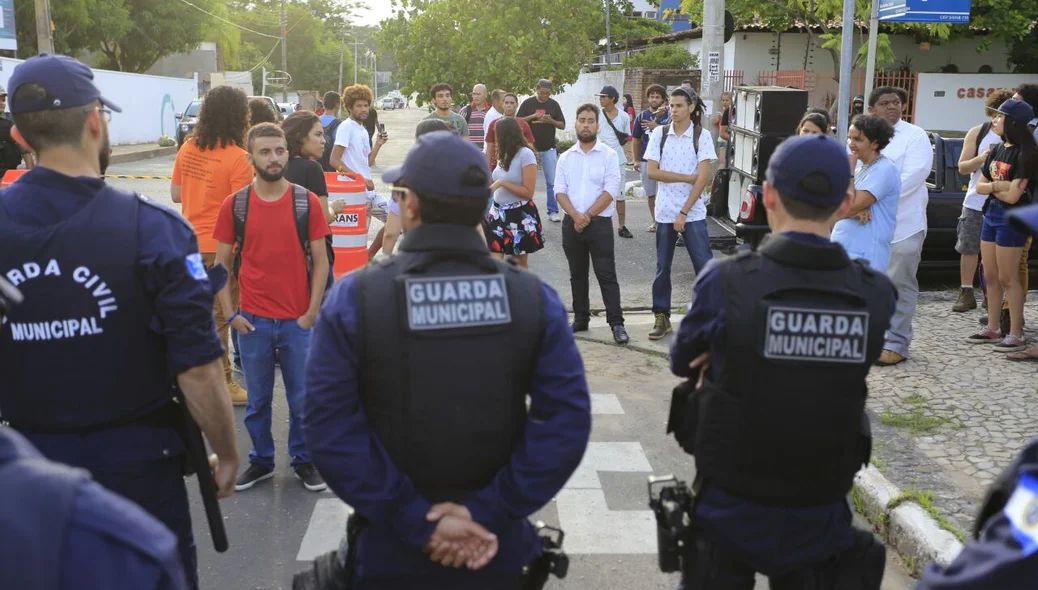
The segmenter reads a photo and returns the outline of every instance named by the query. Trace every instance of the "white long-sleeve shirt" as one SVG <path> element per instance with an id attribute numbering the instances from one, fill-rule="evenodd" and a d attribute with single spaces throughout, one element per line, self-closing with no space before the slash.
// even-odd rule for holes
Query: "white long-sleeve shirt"
<path id="1" fill-rule="evenodd" d="M 893 162 L 900 172 L 901 180 L 901 192 L 898 204 L 897 221 L 892 243 L 897 243 L 927 229 L 926 209 L 928 202 L 928 190 L 925 183 L 933 164 L 934 152 L 927 133 L 921 128 L 901 119 L 894 127 L 894 137 L 881 153 Z"/>
<path id="2" fill-rule="evenodd" d="M 621 176 L 616 151 L 596 140 L 594 146 L 585 154 L 579 141 L 558 158 L 554 188 L 555 194 L 566 194 L 577 212 L 585 212 L 591 207 L 603 192 L 609 193 L 614 199 L 598 216 L 605 217 L 612 217 L 615 207 L 615 199 L 621 189 Z"/>

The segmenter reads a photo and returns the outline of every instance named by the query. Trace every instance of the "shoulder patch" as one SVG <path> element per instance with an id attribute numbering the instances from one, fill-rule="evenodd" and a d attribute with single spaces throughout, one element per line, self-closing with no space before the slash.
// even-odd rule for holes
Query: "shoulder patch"
<path id="1" fill-rule="evenodd" d="M 1038 551 L 1038 478 L 1028 472 L 1021 476 L 1018 484 L 1003 510 L 1011 525 L 1012 533 L 1021 546 L 1023 555 L 1030 555 Z"/>
<path id="2" fill-rule="evenodd" d="M 457 276 L 421 278 L 408 278 L 404 280 L 409 330 L 422 331 L 479 327 L 507 324 L 512 321 L 509 305 L 507 285 L 503 274 L 489 275 Z"/>
<path id="3" fill-rule="evenodd" d="M 201 254 L 196 252 L 188 255 L 185 259 L 185 263 L 190 275 L 198 281 L 208 281 L 208 274 L 201 256 Z"/>

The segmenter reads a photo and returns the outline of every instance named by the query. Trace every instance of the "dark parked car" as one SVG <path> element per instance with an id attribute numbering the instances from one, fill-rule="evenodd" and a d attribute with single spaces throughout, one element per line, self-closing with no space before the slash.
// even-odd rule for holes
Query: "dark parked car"
<path id="1" fill-rule="evenodd" d="M 958 161 L 963 148 L 963 138 L 943 138 L 931 132 L 930 137 L 934 152 L 934 159 L 930 174 L 926 181 L 929 194 L 927 209 L 927 232 L 923 247 L 921 266 L 929 268 L 958 268 L 960 255 L 955 250 L 957 222 L 961 212 L 966 190 L 969 182 L 969 175 L 959 174 Z M 739 238 L 755 247 L 768 231 L 766 211 L 762 203 L 762 187 L 754 185 L 732 191 L 729 187 L 729 171 L 720 169 L 715 176 L 711 194 L 711 213 L 724 226 Z M 1038 241 L 1032 243 L 1028 265 L 1038 266 Z"/>
<path id="2" fill-rule="evenodd" d="M 201 100 L 194 100 L 188 106 L 186 110 L 182 113 L 177 113 L 175 116 L 178 121 L 177 127 L 176 138 L 178 147 L 182 145 L 186 137 L 191 134 L 198 121 L 198 116 L 202 102 Z"/>

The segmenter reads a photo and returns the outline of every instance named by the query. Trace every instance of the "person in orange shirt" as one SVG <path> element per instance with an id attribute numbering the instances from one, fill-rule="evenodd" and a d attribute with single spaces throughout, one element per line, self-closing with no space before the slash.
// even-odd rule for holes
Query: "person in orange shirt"
<path id="1" fill-rule="evenodd" d="M 253 182 L 254 168 L 249 164 L 247 152 L 242 148 L 249 121 L 248 98 L 242 90 L 226 86 L 219 86 L 209 91 L 203 101 L 197 126 L 177 154 L 172 175 L 171 194 L 173 202 L 182 204 L 182 213 L 193 226 L 197 235 L 199 251 L 207 268 L 215 264 L 217 241 L 212 237 L 220 208 L 226 198 Z M 233 380 L 230 357 L 226 351 L 223 360 L 228 389 L 232 402 L 236 405 L 244 405 L 247 401 L 247 391 Z M 218 330 L 223 343 L 227 345 L 229 327 L 221 307 L 215 304 L 214 312 Z M 236 272 L 231 272 L 228 283 L 235 309 L 239 304 L 239 292 Z"/>

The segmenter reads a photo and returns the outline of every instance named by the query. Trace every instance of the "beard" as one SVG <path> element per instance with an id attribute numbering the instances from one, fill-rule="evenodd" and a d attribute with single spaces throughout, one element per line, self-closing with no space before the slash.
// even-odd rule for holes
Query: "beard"
<path id="1" fill-rule="evenodd" d="M 261 169 L 257 167 L 254 167 L 257 175 L 266 182 L 276 182 L 282 179 L 286 169 L 283 167 L 278 168 L 276 172 L 269 172 L 268 169 Z"/>
<path id="2" fill-rule="evenodd" d="M 579 141 L 582 143 L 589 143 L 593 142 L 597 138 L 597 134 L 589 131 L 584 132 L 578 132 L 577 136 Z"/>
<path id="3" fill-rule="evenodd" d="M 110 162 L 110 157 L 111 153 L 110 142 L 107 125 L 106 125 L 103 132 L 102 141 L 99 151 L 99 170 L 101 175 L 105 174 Z"/>

